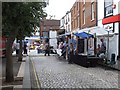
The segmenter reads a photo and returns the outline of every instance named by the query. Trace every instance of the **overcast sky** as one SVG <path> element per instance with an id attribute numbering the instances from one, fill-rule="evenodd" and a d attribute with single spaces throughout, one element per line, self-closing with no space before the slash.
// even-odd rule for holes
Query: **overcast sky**
<path id="1" fill-rule="evenodd" d="M 49 4 L 46 8 L 46 11 L 48 15 L 48 18 L 51 17 L 49 15 L 54 15 L 52 16 L 56 15 L 55 16 L 53 19 L 58 19 L 59 20 L 65 15 L 67 11 L 69 11 L 75 2 L 77 0 L 49 0 Z"/>

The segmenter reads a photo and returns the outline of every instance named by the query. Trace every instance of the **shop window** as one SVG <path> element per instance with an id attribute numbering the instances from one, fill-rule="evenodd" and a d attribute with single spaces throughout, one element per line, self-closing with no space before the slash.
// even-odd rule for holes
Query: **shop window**
<path id="1" fill-rule="evenodd" d="M 46 26 L 44 26 L 44 31 L 46 31 Z"/>
<path id="2" fill-rule="evenodd" d="M 83 4 L 85 4 L 85 0 L 83 0 Z"/>
<path id="3" fill-rule="evenodd" d="M 113 15 L 113 7 L 112 9 L 113 4 L 113 0 L 105 0 L 104 4 L 105 2 L 104 8 L 105 12 L 104 10 L 104 16 L 107 17 Z"/>
<path id="4" fill-rule="evenodd" d="M 43 37 L 48 38 L 49 37 L 49 33 L 47 31 L 43 31 Z"/>

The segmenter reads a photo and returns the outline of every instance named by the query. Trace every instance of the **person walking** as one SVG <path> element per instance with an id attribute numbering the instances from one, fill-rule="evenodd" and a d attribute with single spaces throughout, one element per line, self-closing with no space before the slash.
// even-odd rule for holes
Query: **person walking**
<path id="1" fill-rule="evenodd" d="M 20 45 L 18 41 L 15 46 L 16 50 L 16 55 L 20 54 L 19 53 Z"/>
<path id="2" fill-rule="evenodd" d="M 70 50 L 68 58 L 68 62 L 69 64 L 73 63 L 72 58 L 74 54 L 74 50 L 73 43 L 70 43 Z"/>
<path id="3" fill-rule="evenodd" d="M 25 41 L 24 43 L 24 54 L 28 55 L 27 50 L 27 45 Z"/>
<path id="4" fill-rule="evenodd" d="M 101 48 L 99 43 L 96 50 L 97 57 L 99 57 L 100 53 L 100 50 Z"/>
<path id="5" fill-rule="evenodd" d="M 45 55 L 44 55 L 45 57 L 47 53 L 49 57 L 50 55 L 50 50 L 49 43 L 46 43 L 45 46 Z"/>
<path id="6" fill-rule="evenodd" d="M 104 53 L 105 56 L 106 50 L 106 42 L 105 44 L 104 39 L 101 39 L 101 44 L 100 53 Z"/>

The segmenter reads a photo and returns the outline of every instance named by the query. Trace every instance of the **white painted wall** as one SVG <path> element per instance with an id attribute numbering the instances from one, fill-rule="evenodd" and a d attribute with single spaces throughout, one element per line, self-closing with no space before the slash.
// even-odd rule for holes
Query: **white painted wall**
<path id="1" fill-rule="evenodd" d="M 120 15 L 120 0 L 113 0 L 114 2 L 112 3 L 116 4 L 116 8 L 114 9 L 113 10 L 114 14 L 113 12 L 113 15 L 117 15 L 119 13 Z"/>
<path id="2" fill-rule="evenodd" d="M 98 5 L 97 3 L 98 7 L 97 5 L 98 12 L 97 10 L 98 14 L 98 20 L 99 20 L 103 19 L 104 15 L 104 0 L 97 0 L 98 2 L 97 1 Z"/>
<path id="3" fill-rule="evenodd" d="M 118 14 L 120 14 L 120 0 L 119 0 L 118 5 Z"/>
<path id="4" fill-rule="evenodd" d="M 109 59 L 111 59 L 111 54 L 114 53 L 116 54 L 116 58 L 117 58 L 118 52 L 118 35 L 114 35 L 111 37 L 109 37 L 110 42 L 109 43 Z M 98 6 L 97 7 L 98 11 L 97 15 L 98 13 L 98 23 L 97 21 L 98 26 L 103 27 L 102 20 L 104 17 L 104 0 L 98 0 Z M 120 14 L 120 0 L 113 0 L 113 4 L 116 4 L 116 8 L 114 9 L 113 10 L 113 15 L 115 15 Z M 114 28 L 115 32 L 113 33 L 118 33 L 118 28 L 119 30 L 118 25 L 119 25 L 117 21 L 115 24 L 114 22 Z M 97 45 L 98 43 L 101 44 L 100 39 L 101 38 L 103 38 L 103 37 L 97 37 Z M 106 43 L 106 47 L 107 45 L 107 38 L 105 35 L 104 38 L 104 39 Z"/>
<path id="5" fill-rule="evenodd" d="M 69 16 L 70 21 L 68 23 L 70 26 L 70 33 L 71 31 L 71 13 L 70 11 Z"/>
<path id="6" fill-rule="evenodd" d="M 113 33 L 119 33 L 119 30 L 118 26 L 119 28 L 119 23 L 117 22 L 115 23 L 114 24 L 115 27 L 114 28 L 115 32 Z"/>
<path id="7" fill-rule="evenodd" d="M 70 12 L 66 14 L 65 14 L 61 20 L 60 21 L 60 26 L 64 26 L 60 29 L 65 29 L 68 33 L 68 27 L 70 24 L 70 32 L 71 30 L 71 12 Z M 68 18 L 69 16 L 69 20 L 68 22 Z M 64 19 L 64 23 L 63 21 Z M 66 25 L 66 23 L 67 23 L 67 24 Z"/>
<path id="8" fill-rule="evenodd" d="M 50 41 L 49 39 L 50 46 L 53 46 L 55 50 L 56 48 L 57 50 L 57 41 L 56 37 L 57 35 L 57 31 L 51 31 L 50 30 L 49 35 Z"/>

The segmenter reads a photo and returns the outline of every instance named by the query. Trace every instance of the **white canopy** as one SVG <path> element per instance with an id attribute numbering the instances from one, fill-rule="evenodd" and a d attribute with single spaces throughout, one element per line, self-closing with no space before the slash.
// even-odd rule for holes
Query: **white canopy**
<path id="1" fill-rule="evenodd" d="M 32 40 L 40 40 L 40 37 L 38 36 L 34 37 L 36 36 L 31 37 L 33 36 L 29 37 L 25 37 L 25 39 Z"/>
<path id="2" fill-rule="evenodd" d="M 76 31 L 79 33 L 84 32 L 94 35 L 96 34 L 96 36 L 99 36 L 108 35 L 108 33 L 107 29 L 103 28 L 104 27 L 94 26 L 96 27 L 87 28 Z M 115 33 L 112 33 L 111 30 L 109 33 L 111 35 Z"/>

